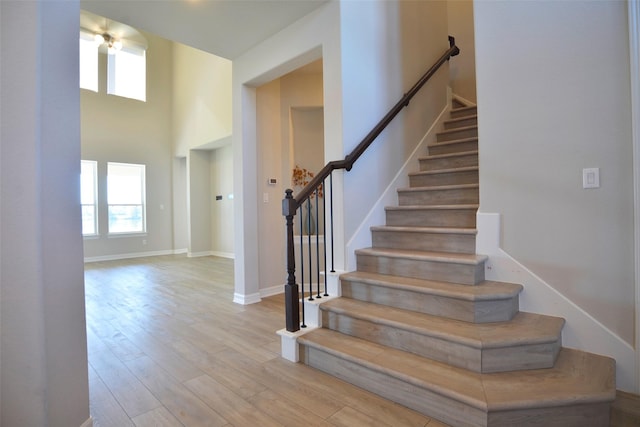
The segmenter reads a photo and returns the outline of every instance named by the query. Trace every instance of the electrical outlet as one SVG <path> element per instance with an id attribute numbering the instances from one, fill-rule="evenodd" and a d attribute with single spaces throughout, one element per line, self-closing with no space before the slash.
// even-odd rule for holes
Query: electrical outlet
<path id="1" fill-rule="evenodd" d="M 600 188 L 599 168 L 584 168 L 583 171 L 583 189 L 594 188 Z"/>

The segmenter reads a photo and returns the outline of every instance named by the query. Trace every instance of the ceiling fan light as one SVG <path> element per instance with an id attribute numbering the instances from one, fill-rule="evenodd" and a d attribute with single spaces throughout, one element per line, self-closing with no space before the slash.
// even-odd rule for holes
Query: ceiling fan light
<path id="1" fill-rule="evenodd" d="M 95 34 L 94 37 L 94 41 L 99 45 L 103 44 L 105 41 L 103 35 L 99 34 Z"/>
<path id="2" fill-rule="evenodd" d="M 116 50 L 121 50 L 123 45 L 122 42 L 123 41 L 117 40 L 113 42 L 113 48 Z"/>

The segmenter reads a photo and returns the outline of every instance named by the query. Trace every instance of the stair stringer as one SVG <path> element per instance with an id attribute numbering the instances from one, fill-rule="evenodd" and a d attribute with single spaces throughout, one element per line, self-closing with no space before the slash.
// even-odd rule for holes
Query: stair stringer
<path id="1" fill-rule="evenodd" d="M 520 310 L 565 318 L 566 322 L 563 332 L 563 346 L 612 357 L 616 360 L 616 384 L 618 389 L 631 392 L 635 391 L 636 357 L 634 348 L 600 322 L 510 255 L 500 247 L 501 214 L 477 212 L 477 223 L 476 252 L 489 256 L 485 264 L 485 280 L 502 281 L 523 284 L 524 290 L 520 295 Z"/>
<path id="2" fill-rule="evenodd" d="M 352 271 L 356 270 L 356 249 L 364 248 L 372 246 L 371 227 L 386 223 L 384 207 L 397 205 L 398 197 L 397 189 L 409 186 L 409 173 L 414 170 L 420 156 L 427 151 L 427 146 L 436 140 L 436 133 L 442 130 L 451 108 L 448 102 L 432 125 L 427 131 L 385 190 L 374 204 L 354 233 L 347 241 L 345 246 L 346 262 L 345 271 Z"/>

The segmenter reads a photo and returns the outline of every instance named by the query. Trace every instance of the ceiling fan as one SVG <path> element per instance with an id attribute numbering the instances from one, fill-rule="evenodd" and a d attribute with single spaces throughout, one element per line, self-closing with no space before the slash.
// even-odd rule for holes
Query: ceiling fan
<path id="1" fill-rule="evenodd" d="M 120 50 L 125 46 L 133 46 L 146 50 L 147 46 L 146 38 L 137 30 L 127 25 L 81 10 L 80 13 L 80 25 L 81 31 L 87 36 L 93 37 L 93 39 L 99 46 L 100 51 L 111 53 Z"/>

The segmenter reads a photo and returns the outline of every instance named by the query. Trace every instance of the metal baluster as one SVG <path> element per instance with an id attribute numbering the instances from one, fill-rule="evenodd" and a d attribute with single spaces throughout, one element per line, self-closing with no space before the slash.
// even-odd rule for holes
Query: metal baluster
<path id="1" fill-rule="evenodd" d="M 323 232 L 323 257 L 324 279 L 324 297 L 329 296 L 327 292 L 327 262 L 326 233 L 326 198 L 327 194 L 323 191 L 324 192 L 322 200 L 323 200 L 323 226 L 322 224 Z M 325 181 L 323 181 L 322 186 L 323 190 L 327 190 L 326 189 Z"/>
<path id="2" fill-rule="evenodd" d="M 316 297 L 321 299 L 320 290 L 320 268 L 319 245 L 319 232 L 318 234 L 319 226 L 318 222 L 319 216 L 319 186 L 315 192 L 315 197 L 316 205 L 315 203 L 316 221 L 316 267 L 317 293 Z"/>
<path id="3" fill-rule="evenodd" d="M 301 293 L 302 293 L 300 301 L 301 307 L 301 314 L 302 322 L 301 327 L 306 329 L 305 318 L 305 311 L 304 300 L 305 296 L 304 277 L 303 246 L 303 222 L 302 207 L 299 208 L 300 226 L 300 259 L 301 281 Z"/>
<path id="4" fill-rule="evenodd" d="M 333 211 L 333 205 L 334 207 L 333 198 L 333 187 L 332 172 L 329 176 L 330 180 L 331 201 L 330 206 L 330 213 L 331 235 L 331 272 L 335 274 L 334 261 L 334 234 Z M 326 232 L 325 235 L 326 238 Z"/>
<path id="5" fill-rule="evenodd" d="M 311 245 L 311 200 L 309 196 L 305 202 L 307 205 L 307 227 L 308 255 L 309 277 L 309 293 L 310 291 L 309 301 L 314 301 L 313 294 L 312 284 L 313 272 L 312 266 Z"/>

